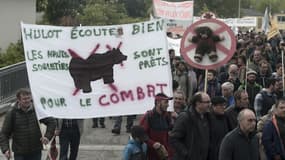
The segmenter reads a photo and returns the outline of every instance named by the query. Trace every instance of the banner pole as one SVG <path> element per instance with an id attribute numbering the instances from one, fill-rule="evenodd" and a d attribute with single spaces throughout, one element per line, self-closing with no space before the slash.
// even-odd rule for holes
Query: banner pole
<path id="1" fill-rule="evenodd" d="M 247 73 L 249 64 L 249 60 L 247 60 L 246 65 L 246 69 L 245 73 L 246 71 L 245 76 L 245 81 L 244 79 L 245 87 L 245 91 L 247 91 Z"/>
<path id="2" fill-rule="evenodd" d="M 204 78 L 205 76 L 204 83 L 204 92 L 207 93 L 207 81 L 208 69 L 206 69 L 205 71 L 205 75 Z"/>
<path id="3" fill-rule="evenodd" d="M 285 87 L 284 79 L 284 75 L 285 77 L 284 73 L 285 71 L 284 70 L 284 66 L 283 68 L 284 64 L 284 51 L 283 50 L 284 48 L 281 49 L 282 65 L 282 79 L 283 93 L 283 97 L 285 94 L 284 85 Z"/>

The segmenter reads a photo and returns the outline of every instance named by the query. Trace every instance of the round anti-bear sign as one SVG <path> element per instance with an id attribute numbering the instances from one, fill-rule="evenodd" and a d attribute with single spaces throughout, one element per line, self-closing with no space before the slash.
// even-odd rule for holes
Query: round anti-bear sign
<path id="1" fill-rule="evenodd" d="M 181 46 L 180 50 L 181 54 L 188 64 L 196 68 L 203 69 L 214 69 L 228 62 L 231 58 L 236 50 L 236 39 L 232 30 L 224 23 L 218 20 L 214 19 L 204 19 L 194 23 L 190 26 L 187 29 L 184 33 L 181 42 Z"/>

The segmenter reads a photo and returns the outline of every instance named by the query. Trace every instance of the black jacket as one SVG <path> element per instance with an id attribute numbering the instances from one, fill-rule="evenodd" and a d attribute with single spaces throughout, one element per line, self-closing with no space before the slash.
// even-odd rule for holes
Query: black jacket
<path id="1" fill-rule="evenodd" d="M 210 140 L 209 153 L 208 160 L 218 160 L 219 150 L 222 140 L 225 136 L 230 130 L 229 129 L 228 123 L 225 115 L 218 115 L 213 112 L 211 112 L 210 115 Z"/>
<path id="2" fill-rule="evenodd" d="M 251 134 L 247 137 L 243 134 L 239 127 L 238 127 L 226 135 L 222 142 L 220 149 L 219 156 L 219 160 L 259 160 L 259 146 L 258 137 L 253 133 Z"/>
<path id="3" fill-rule="evenodd" d="M 245 109 L 243 108 L 239 108 L 234 105 L 233 105 L 229 107 L 228 107 L 225 112 L 225 113 L 228 123 L 230 131 L 236 128 L 238 124 L 237 117 L 239 113 L 242 109 Z"/>
<path id="4" fill-rule="evenodd" d="M 1 132 L 0 133 L 0 143 L 2 152 L 5 153 L 9 148 L 9 139 L 12 138 L 12 151 L 16 154 L 29 154 L 37 152 L 42 150 L 42 144 L 40 140 L 41 136 L 41 133 L 35 111 L 33 106 L 25 112 L 18 107 L 18 103 L 16 103 L 6 114 L 5 120 L 4 120 Z M 51 139 L 54 134 L 55 126 L 56 128 L 56 123 L 55 119 L 51 118 L 46 118 L 39 121 L 47 126 L 47 130 L 43 136 L 48 137 L 46 138 Z"/>
<path id="5" fill-rule="evenodd" d="M 173 160 L 206 160 L 208 156 L 209 142 L 210 136 L 209 117 L 208 113 L 204 114 L 203 120 L 200 116 L 192 106 L 190 109 L 180 114 L 174 125 L 174 127 L 170 134 L 170 142 L 173 147 L 175 150 L 173 158 Z"/>

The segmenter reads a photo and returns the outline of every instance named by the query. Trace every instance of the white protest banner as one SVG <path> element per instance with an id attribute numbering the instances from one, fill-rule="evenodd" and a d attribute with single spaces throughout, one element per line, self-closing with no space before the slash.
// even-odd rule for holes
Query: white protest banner
<path id="1" fill-rule="evenodd" d="M 218 19 L 220 20 L 227 24 L 228 26 L 243 27 L 256 27 L 257 25 L 257 21 L 256 17 L 247 17 L 243 18 L 232 18 L 222 19 Z"/>
<path id="2" fill-rule="evenodd" d="M 181 20 L 165 19 L 164 20 L 166 24 L 167 33 L 168 32 L 172 32 L 170 33 L 181 35 L 181 37 L 187 28 L 188 27 L 192 24 L 192 21 Z"/>
<path id="3" fill-rule="evenodd" d="M 90 26 L 70 27 L 48 26 L 43 25 L 21 24 L 23 42 L 24 46 L 26 62 L 30 85 L 37 114 L 39 119 L 51 116 L 59 118 L 86 118 L 136 114 L 141 114 L 154 107 L 154 95 L 160 92 L 162 92 L 172 97 L 172 83 L 165 29 L 162 19 L 144 22 L 131 24 L 108 26 Z"/>
<path id="4" fill-rule="evenodd" d="M 176 56 L 180 56 L 180 48 L 181 38 L 177 39 L 175 39 L 167 37 L 168 45 L 168 49 L 174 49 L 175 53 Z"/>
<path id="5" fill-rule="evenodd" d="M 158 17 L 170 19 L 181 20 L 185 20 L 192 21 L 193 17 L 193 1 L 175 2 L 170 2 L 159 0 L 153 0 L 153 4 L 155 13 L 155 16 Z"/>

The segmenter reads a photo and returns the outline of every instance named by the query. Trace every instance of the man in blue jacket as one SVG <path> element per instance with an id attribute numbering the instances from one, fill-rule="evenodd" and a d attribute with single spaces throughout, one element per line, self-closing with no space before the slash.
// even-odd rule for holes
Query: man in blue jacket
<path id="1" fill-rule="evenodd" d="M 271 120 L 267 121 L 263 129 L 262 143 L 263 143 L 266 154 L 268 160 L 284 160 L 285 158 L 284 144 L 285 140 L 285 97 L 279 98 L 276 104 L 276 110 Z"/>

